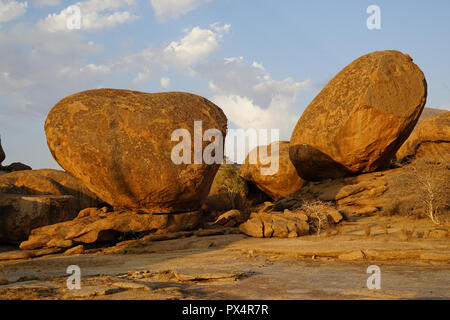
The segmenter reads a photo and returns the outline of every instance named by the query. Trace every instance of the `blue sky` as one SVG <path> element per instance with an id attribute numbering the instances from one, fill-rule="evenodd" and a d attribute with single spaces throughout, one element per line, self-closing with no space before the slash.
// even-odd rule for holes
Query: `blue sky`
<path id="1" fill-rule="evenodd" d="M 102 87 L 123 88 L 148 92 L 183 91 L 201 94 L 222 107 L 229 120 L 229 128 L 280 128 L 280 139 L 288 139 L 296 122 L 308 104 L 330 79 L 346 65 L 358 57 L 373 51 L 393 49 L 408 53 L 425 73 L 429 86 L 427 106 L 450 110 L 450 0 L 423 1 L 382 1 L 348 0 L 344 1 L 256 0 L 105 0 L 64 1 L 60 0 L 0 0 L 0 132 L 7 157 L 4 164 L 19 161 L 30 165 L 34 168 L 59 168 L 47 148 L 43 126 L 46 115 L 53 105 L 65 96 L 83 90 Z M 370 30 L 366 27 L 367 7 L 374 4 L 381 8 L 381 30 Z M 67 14 L 66 7 L 77 4 L 81 9 L 81 30 L 67 30 Z"/>

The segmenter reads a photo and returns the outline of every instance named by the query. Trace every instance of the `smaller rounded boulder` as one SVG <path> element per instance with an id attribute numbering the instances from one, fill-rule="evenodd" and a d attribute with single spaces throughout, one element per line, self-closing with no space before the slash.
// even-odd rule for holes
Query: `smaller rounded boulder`
<path id="1" fill-rule="evenodd" d="M 248 154 L 246 159 L 240 170 L 240 176 L 244 179 L 256 185 L 261 190 L 275 200 L 291 195 L 300 189 L 304 185 L 304 180 L 298 174 L 289 157 L 289 141 L 278 141 L 266 146 L 260 146 L 254 149 Z"/>

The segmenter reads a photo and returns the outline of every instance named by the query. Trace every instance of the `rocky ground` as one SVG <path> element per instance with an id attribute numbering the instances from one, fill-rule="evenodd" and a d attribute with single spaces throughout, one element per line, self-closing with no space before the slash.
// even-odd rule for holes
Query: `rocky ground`
<path id="1" fill-rule="evenodd" d="M 436 228 L 429 220 L 401 217 L 355 217 L 341 223 L 339 229 L 297 238 L 272 238 L 262 239 L 250 238 L 230 228 L 172 234 L 173 240 L 168 234 L 163 238 L 145 238 L 120 242 L 112 247 L 85 250 L 83 254 L 68 256 L 57 254 L 31 259 L 9 260 L 0 261 L 0 299 L 338 299 L 433 299 L 450 298 L 450 244 L 448 240 L 448 226 Z M 81 290 L 69 290 L 66 283 L 68 276 L 65 271 L 69 265 L 78 265 L 81 269 Z M 378 265 L 381 270 L 381 290 L 369 290 L 365 284 L 369 276 L 366 272 L 369 265 Z M 15 247 L 1 247 L 0 259 L 14 252 Z"/>
<path id="2" fill-rule="evenodd" d="M 243 164 L 220 165 L 223 156 L 219 140 L 225 137 L 228 121 L 221 108 L 202 97 L 186 93 L 145 93 L 127 90 L 105 89 L 88 90 L 64 98 L 51 109 L 45 124 L 47 142 L 53 157 L 64 170 L 34 170 L 20 163 L 2 166 L 5 156 L 0 143 L 0 244 L 9 244 L 0 248 L 0 299 L 397 299 L 450 299 L 450 112 L 430 110 L 422 115 L 427 96 L 426 77 L 409 55 L 396 51 L 379 51 L 358 58 L 336 75 L 315 98 L 300 117 L 289 141 L 275 141 L 268 146 L 270 158 L 261 145 L 249 153 Z M 369 291 L 367 270 L 373 264 L 381 269 L 381 289 Z M 68 266 L 81 268 L 81 289 L 69 290 Z M 214 132 L 214 143 L 208 144 L 207 132 Z"/>

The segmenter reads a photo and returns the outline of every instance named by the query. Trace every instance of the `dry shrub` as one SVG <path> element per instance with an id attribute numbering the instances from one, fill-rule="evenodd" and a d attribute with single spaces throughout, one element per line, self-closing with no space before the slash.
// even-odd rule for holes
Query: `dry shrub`
<path id="1" fill-rule="evenodd" d="M 211 187 L 210 194 L 206 201 L 206 205 L 210 211 L 225 211 L 233 209 L 245 209 L 251 205 L 247 198 L 249 190 L 246 181 L 239 177 L 239 169 L 233 165 L 222 165 L 216 175 L 213 183 Z"/>
<path id="2" fill-rule="evenodd" d="M 423 208 L 423 214 L 429 218 L 436 224 L 440 224 L 447 219 L 450 203 L 450 161 L 448 156 L 445 156 L 439 161 L 423 158 L 417 159 L 414 163 L 407 167 L 404 174 L 405 182 L 411 191 L 415 192 L 415 202 Z"/>
<path id="3" fill-rule="evenodd" d="M 309 217 L 309 223 L 314 233 L 314 230 L 319 236 L 322 230 L 327 230 L 333 225 L 330 221 L 327 213 L 327 209 L 333 207 L 325 202 L 318 200 L 309 200 L 303 202 L 301 206 L 301 210 L 303 210 Z"/>
<path id="4" fill-rule="evenodd" d="M 239 176 L 238 170 L 232 166 L 227 166 L 223 168 L 221 178 L 218 183 L 219 185 L 219 190 L 226 193 L 230 202 L 231 208 L 233 209 L 237 208 L 237 206 L 239 199 L 244 197 L 247 191 L 247 187 L 245 181 L 241 178 Z"/>

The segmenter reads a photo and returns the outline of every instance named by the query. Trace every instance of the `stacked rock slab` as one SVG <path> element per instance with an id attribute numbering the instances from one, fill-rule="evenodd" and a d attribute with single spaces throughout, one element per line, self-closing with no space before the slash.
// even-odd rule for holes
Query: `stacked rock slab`
<path id="1" fill-rule="evenodd" d="M 425 158 L 432 161 L 442 161 L 446 157 L 450 157 L 450 111 L 433 117 L 424 120 L 418 125 L 417 130 L 415 130 L 398 151 L 396 155 L 397 160 L 402 161 L 412 160 L 416 158 Z"/>
<path id="2" fill-rule="evenodd" d="M 295 168 L 289 158 L 289 141 L 277 141 L 268 146 L 265 146 L 266 150 L 261 151 L 261 145 L 250 152 L 240 170 L 240 176 L 244 179 L 253 183 L 260 189 L 272 198 L 276 200 L 282 197 L 286 197 L 294 193 L 300 189 L 304 182 L 298 175 Z M 251 162 L 252 157 L 256 163 Z M 271 167 L 274 172 L 269 172 Z"/>
<path id="3" fill-rule="evenodd" d="M 374 171 L 386 168 L 398 149 L 408 137 L 413 129 L 425 105 L 427 94 L 427 84 L 423 73 L 413 62 L 410 56 L 397 51 L 377 51 L 356 59 L 333 78 L 305 110 L 294 129 L 290 143 L 290 157 L 300 176 L 307 180 L 318 180 Z"/>
<path id="4" fill-rule="evenodd" d="M 203 132 L 209 129 L 218 129 L 225 139 L 227 120 L 221 109 L 206 99 L 196 95 L 178 92 L 152 94 L 126 90 L 98 89 L 78 93 L 65 98 L 56 104 L 48 115 L 45 125 L 48 145 L 53 156 L 62 167 L 84 183 L 97 196 L 117 209 L 150 213 L 166 213 L 194 211 L 199 209 L 207 196 L 219 164 L 175 164 L 171 157 L 172 149 L 181 141 L 171 141 L 172 133 L 178 129 L 185 129 L 190 133 L 192 161 L 194 153 L 194 121 L 201 121 Z M 211 142 L 203 142 L 202 151 L 207 145 Z"/>
<path id="5" fill-rule="evenodd" d="M 146 214 L 140 214 L 129 212 L 104 212 L 103 210 L 95 208 L 88 208 L 81 211 L 77 217 L 73 220 L 51 225 L 41 227 L 33 230 L 30 235 L 28 240 L 21 243 L 20 248 L 26 250 L 31 250 L 41 248 L 57 248 L 66 249 L 80 245 L 116 241 L 118 240 L 120 236 L 130 232 L 134 233 L 145 232 L 175 232 L 194 228 L 197 224 L 200 216 L 198 212 L 191 212 L 176 214 L 160 214 L 156 215 Z"/>

